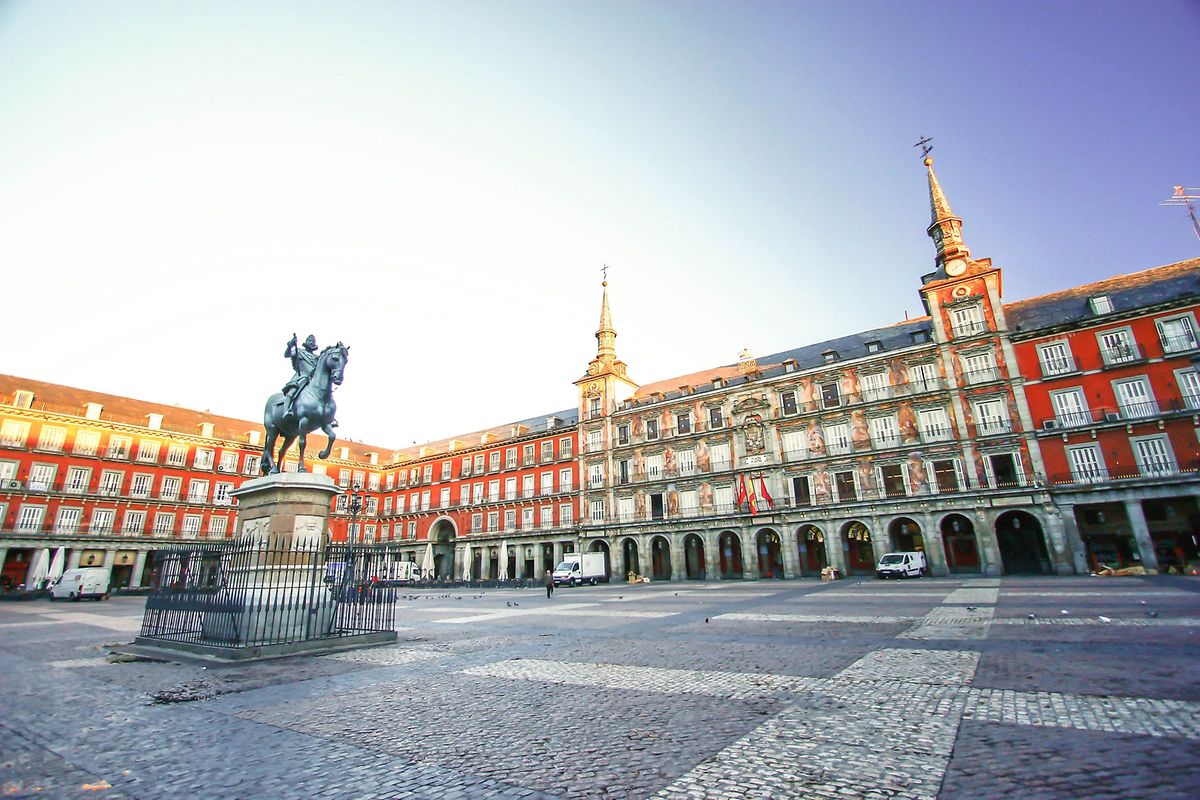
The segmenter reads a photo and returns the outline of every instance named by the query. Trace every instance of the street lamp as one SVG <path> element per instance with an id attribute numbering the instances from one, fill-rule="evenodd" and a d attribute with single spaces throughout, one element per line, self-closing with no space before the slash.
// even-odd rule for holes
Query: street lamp
<path id="1" fill-rule="evenodd" d="M 355 484 L 345 490 L 347 501 L 347 509 L 350 515 L 350 525 L 347 538 L 347 548 L 346 567 L 348 579 L 347 586 L 353 585 L 353 581 L 358 580 L 358 576 L 352 572 L 356 569 L 354 548 L 357 537 L 357 518 L 362 509 L 365 494 L 360 485 Z"/>

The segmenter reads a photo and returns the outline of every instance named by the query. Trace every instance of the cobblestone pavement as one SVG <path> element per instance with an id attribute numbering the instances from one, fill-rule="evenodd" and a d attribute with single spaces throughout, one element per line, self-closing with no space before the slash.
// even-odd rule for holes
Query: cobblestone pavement
<path id="1" fill-rule="evenodd" d="M 1200 584 L 1189 578 L 1047 578 L 623 585 L 563 589 L 548 601 L 540 591 L 412 592 L 399 601 L 402 630 L 397 645 L 326 655 L 220 667 L 112 659 L 108 647 L 131 639 L 139 627 L 143 601 L 129 597 L 96 604 L 0 603 L 0 673 L 8 690 L 0 725 L 0 797 L 35 798 L 722 798 L 1196 798 L 1200 793 Z"/>

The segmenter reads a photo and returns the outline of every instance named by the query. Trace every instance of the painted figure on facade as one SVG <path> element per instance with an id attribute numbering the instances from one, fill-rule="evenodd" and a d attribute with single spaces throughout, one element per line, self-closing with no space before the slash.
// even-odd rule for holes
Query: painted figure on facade
<path id="1" fill-rule="evenodd" d="M 307 434 L 320 428 L 328 437 L 328 445 L 318 454 L 321 459 L 328 457 L 336 437 L 334 433 L 336 406 L 332 396 L 334 386 L 342 384 L 349 348 L 340 342 L 313 355 L 316 345 L 315 337 L 309 336 L 302 349 L 297 346 L 297 338 L 293 336 L 284 355 L 292 360 L 294 375 L 282 391 L 276 393 L 269 398 L 264 409 L 264 424 L 266 436 L 260 468 L 263 475 L 279 473 L 285 452 L 299 439 L 297 472 L 307 472 L 304 460 Z M 280 435 L 284 440 L 276 453 L 275 446 Z"/>
<path id="2" fill-rule="evenodd" d="M 826 444 L 823 429 L 819 427 L 817 421 L 811 419 L 808 425 L 809 453 L 815 457 L 820 457 L 826 455 Z"/>
<path id="3" fill-rule="evenodd" d="M 851 413 L 850 423 L 851 427 L 851 439 L 852 445 L 855 450 L 866 450 L 871 448 L 872 444 L 871 437 L 867 421 L 864 412 L 856 410 Z"/>
<path id="4" fill-rule="evenodd" d="M 900 432 L 901 440 L 904 444 L 910 444 L 920 441 L 917 416 L 913 408 L 911 403 L 907 401 L 900 403 L 898 410 L 898 423 Z"/>

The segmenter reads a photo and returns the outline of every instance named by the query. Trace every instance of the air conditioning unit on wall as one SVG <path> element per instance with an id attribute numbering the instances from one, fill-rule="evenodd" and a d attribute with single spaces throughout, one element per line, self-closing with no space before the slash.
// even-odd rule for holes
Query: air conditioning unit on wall
<path id="1" fill-rule="evenodd" d="M 10 490 L 18 490 L 22 488 L 22 481 L 14 479 L 9 479 L 4 482 L 5 489 Z"/>
<path id="2" fill-rule="evenodd" d="M 1058 427 L 1058 423 L 1057 419 L 1047 419 L 1043 421 L 1043 430 L 1053 430 Z"/>

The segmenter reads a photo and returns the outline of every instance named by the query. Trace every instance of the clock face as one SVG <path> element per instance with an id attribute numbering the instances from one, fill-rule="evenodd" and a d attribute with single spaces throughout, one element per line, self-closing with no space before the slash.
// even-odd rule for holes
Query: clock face
<path id="1" fill-rule="evenodd" d="M 945 268 L 946 274 L 952 277 L 961 275 L 966 269 L 966 262 L 961 259 L 955 259 L 946 263 Z"/>

